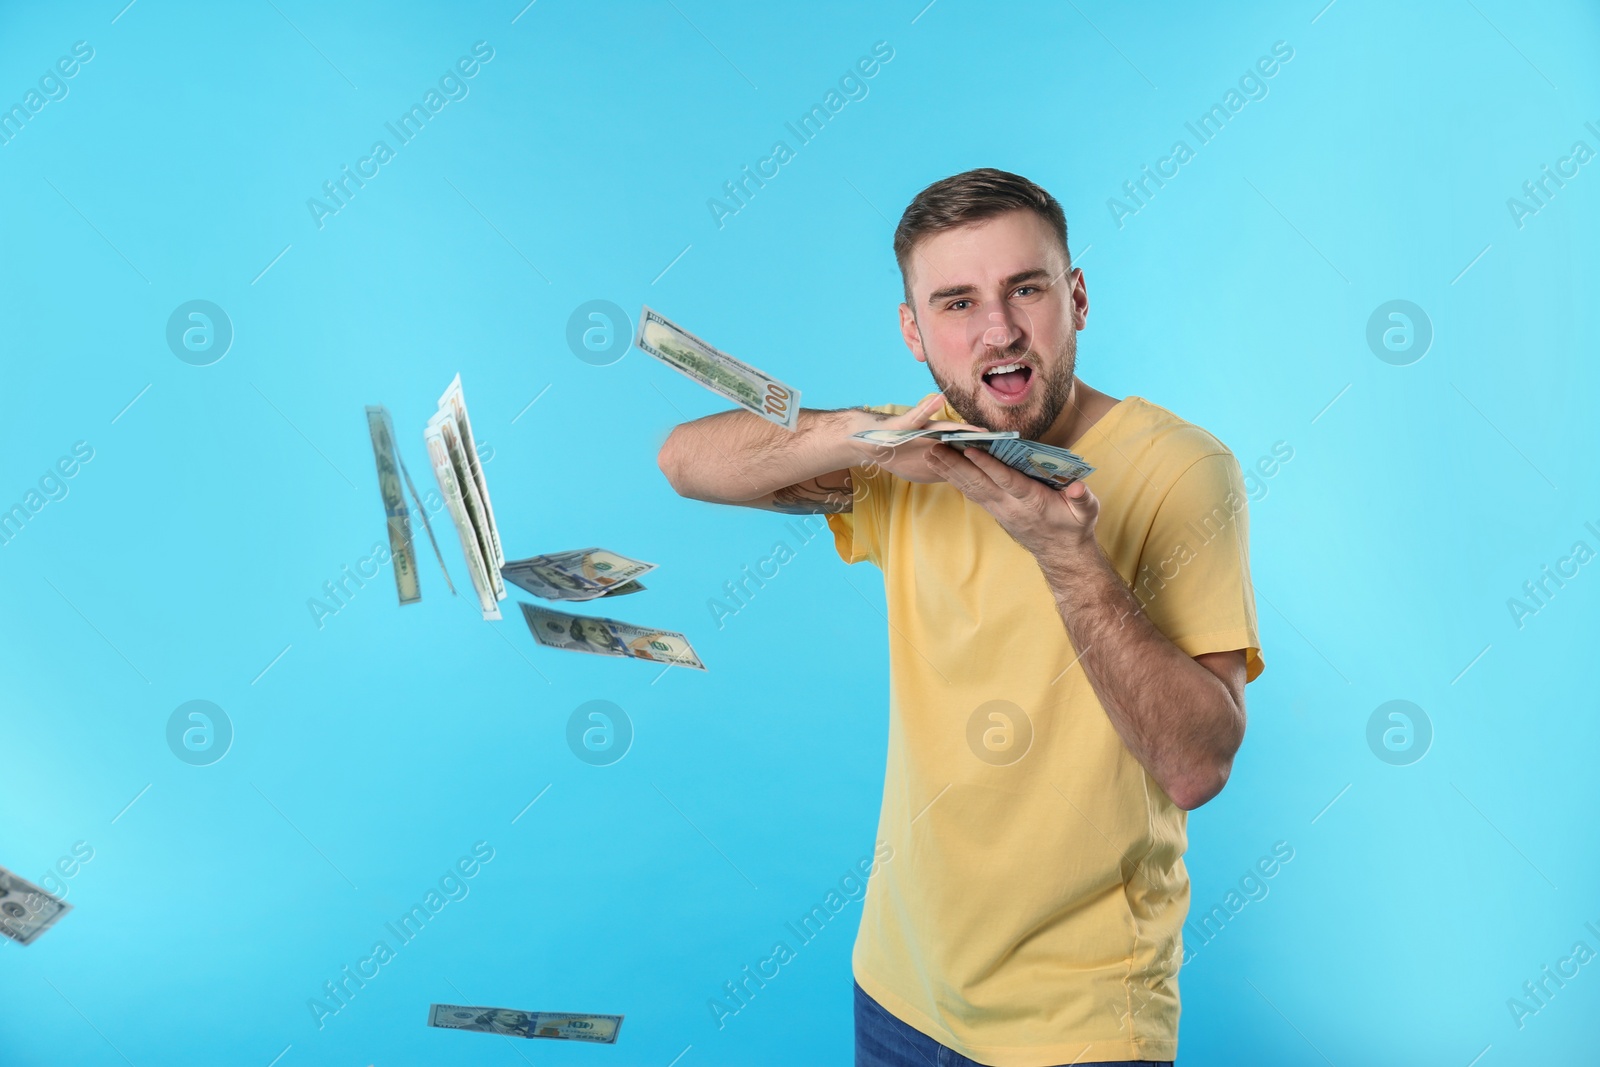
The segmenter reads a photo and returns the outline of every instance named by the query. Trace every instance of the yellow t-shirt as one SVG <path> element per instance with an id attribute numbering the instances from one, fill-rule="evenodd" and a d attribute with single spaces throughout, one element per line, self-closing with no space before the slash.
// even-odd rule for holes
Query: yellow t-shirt
<path id="1" fill-rule="evenodd" d="M 1185 812 L 1175 806 L 1124 745 L 1092 690 L 1036 561 L 985 511 L 945 483 L 913 484 L 876 468 L 854 468 L 854 511 L 829 517 L 839 553 L 849 564 L 869 559 L 883 569 L 888 603 L 891 698 L 887 766 L 878 837 L 894 848 L 869 885 L 853 960 L 854 977 L 865 991 L 901 1020 L 972 1059 L 999 1067 L 1136 1059 L 1170 1060 L 1176 1056 L 1181 928 L 1189 906 Z M 1116 403 L 1073 447 L 1098 469 L 1084 480 L 1102 502 L 1096 534 L 1100 547 L 1162 633 L 1189 655 L 1246 648 L 1248 681 L 1263 671 L 1248 565 L 1246 491 L 1237 462 L 1217 438 L 1140 397 Z"/>

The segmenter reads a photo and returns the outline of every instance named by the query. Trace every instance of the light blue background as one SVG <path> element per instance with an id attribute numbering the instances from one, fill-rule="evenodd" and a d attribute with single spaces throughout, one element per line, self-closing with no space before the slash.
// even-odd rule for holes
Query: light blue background
<path id="1" fill-rule="evenodd" d="M 852 905 L 720 1031 L 706 1003 L 871 850 L 883 771 L 887 686 L 881 580 L 816 539 L 720 631 L 706 602 L 784 538 L 788 519 L 677 499 L 653 458 L 672 424 L 719 409 L 719 399 L 636 353 L 600 368 L 568 350 L 567 317 L 584 300 L 650 305 L 802 390 L 810 407 L 916 401 L 930 384 L 897 339 L 891 227 L 914 192 L 943 175 L 988 164 L 1028 174 L 1061 198 L 1093 303 L 1079 368 L 1100 390 L 1147 397 L 1214 431 L 1248 467 L 1281 440 L 1295 451 L 1251 505 L 1252 560 L 1267 671 L 1248 691 L 1251 726 L 1227 792 L 1190 818 L 1194 905 L 1209 910 L 1279 840 L 1295 857 L 1182 973 L 1181 1064 L 1530 1064 L 1593 1052 L 1600 1012 L 1600 965 L 1588 965 L 1519 1031 L 1505 1003 L 1600 924 L 1595 647 L 1600 565 L 1590 564 L 1519 630 L 1506 602 L 1600 523 L 1594 399 L 1600 163 L 1591 163 L 1520 229 L 1505 202 L 1600 124 L 1600 16 L 1586 3 L 1293 4 L 992 6 L 968 0 L 771 8 L 680 0 L 627 4 L 208 4 L 7 5 L 0 17 L 0 104 L 16 101 L 80 39 L 95 56 L 0 152 L 4 419 L 0 505 L 9 509 L 78 440 L 95 456 L 0 552 L 3 765 L 0 864 L 37 880 L 81 840 L 95 853 L 65 884 L 74 910 L 30 947 L 0 944 L 0 1061 L 8 1065 L 579 1063 L 817 1065 L 849 1062 Z M 429 481 L 420 429 L 454 373 L 462 373 L 509 556 L 600 544 L 662 565 L 614 615 L 687 631 L 711 668 L 705 675 L 540 650 L 515 613 L 486 625 L 421 549 L 422 604 L 397 609 L 388 568 L 319 629 L 306 602 L 385 537 L 362 405 L 390 406 L 412 474 Z M 627 1014 L 619 1046 L 601 1049 L 445 1033 L 422 1025 L 432 1001 Z M 1295 57 L 1148 205 L 1118 228 L 1105 202 L 1169 145 L 1280 39 Z M 320 1031 L 307 1004 L 480 839 L 496 858 Z M 495 58 L 321 230 L 305 206 L 480 39 Z M 895 54 L 854 101 L 720 229 L 706 202 L 757 160 L 879 40 Z M 1365 343 L 1367 316 L 1389 299 L 1414 300 L 1432 317 L 1432 350 L 1410 367 L 1382 363 Z M 166 748 L 167 717 L 192 698 L 223 706 L 237 734 L 223 761 L 196 769 Z M 568 714 L 591 698 L 619 703 L 637 734 L 620 763 L 589 767 L 565 745 Z M 226 308 L 236 339 L 214 366 L 181 363 L 163 340 L 168 314 L 192 298 Z M 1391 767 L 1367 748 L 1367 717 L 1390 698 L 1417 702 L 1436 733 L 1420 763 Z M 457 587 L 467 585 L 453 532 L 439 529 Z"/>

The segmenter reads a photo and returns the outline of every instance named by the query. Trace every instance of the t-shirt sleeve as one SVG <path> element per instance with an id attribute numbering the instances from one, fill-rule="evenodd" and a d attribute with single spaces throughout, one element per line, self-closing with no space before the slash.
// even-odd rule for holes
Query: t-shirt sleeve
<path id="1" fill-rule="evenodd" d="M 852 485 L 852 511 L 829 514 L 827 519 L 834 536 L 836 550 L 846 563 L 852 564 L 868 560 L 883 568 L 891 498 L 897 479 L 882 468 L 857 466 L 850 469 Z"/>
<path id="2" fill-rule="evenodd" d="M 829 514 L 828 523 L 834 535 L 836 550 L 846 563 L 853 564 L 868 560 L 882 568 L 887 545 L 890 514 L 896 491 L 907 483 L 875 465 L 870 464 L 850 467 L 852 494 L 852 512 Z M 866 409 L 877 413 L 893 415 L 909 410 L 905 405 L 874 405 Z"/>
<path id="3" fill-rule="evenodd" d="M 1147 615 L 1163 634 L 1189 656 L 1241 649 L 1246 652 L 1247 683 L 1264 671 L 1248 558 L 1248 497 L 1238 463 L 1229 452 L 1209 454 L 1191 464 L 1170 488 L 1158 508 L 1140 558 L 1133 588 Z"/>

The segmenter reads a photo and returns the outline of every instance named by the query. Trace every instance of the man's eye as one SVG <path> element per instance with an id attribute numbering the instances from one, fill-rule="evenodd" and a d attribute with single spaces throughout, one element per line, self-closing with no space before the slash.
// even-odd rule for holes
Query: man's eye
<path id="1" fill-rule="evenodd" d="M 1039 291 L 1039 287 L 1030 285 L 1020 287 L 1016 290 L 1014 295 L 1021 296 L 1030 295 Z"/>
<path id="2" fill-rule="evenodd" d="M 971 301 L 965 299 L 961 299 L 953 302 L 949 305 L 949 309 L 954 310 L 966 310 L 966 306 L 970 305 Z"/>

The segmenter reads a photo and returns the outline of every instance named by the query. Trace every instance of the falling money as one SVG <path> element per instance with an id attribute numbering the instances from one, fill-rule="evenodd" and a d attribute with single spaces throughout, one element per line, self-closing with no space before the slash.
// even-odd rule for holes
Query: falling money
<path id="1" fill-rule="evenodd" d="M 645 588 L 635 579 L 654 569 L 656 565 L 628 558 L 601 548 L 595 547 L 531 557 L 507 562 L 500 570 L 504 579 L 534 595 L 549 600 L 580 601 L 641 591 Z"/>
<path id="2" fill-rule="evenodd" d="M 498 601 L 507 597 L 499 568 L 505 563 L 480 461 L 477 456 L 458 374 L 439 401 L 439 409 L 430 419 L 423 434 L 435 476 L 461 543 L 471 582 L 477 594 L 483 619 L 501 619 Z"/>
<path id="3" fill-rule="evenodd" d="M 421 595 L 409 521 L 409 513 L 402 494 L 400 473 L 391 420 L 388 410 L 381 406 L 367 406 L 366 413 L 377 470 L 380 491 L 387 519 L 391 556 L 400 604 L 411 604 L 421 601 Z"/>
<path id="4" fill-rule="evenodd" d="M 791 431 L 796 431 L 800 406 L 800 393 L 760 371 L 709 345 L 646 306 L 642 309 L 636 343 L 641 350 L 751 412 Z"/>
<path id="5" fill-rule="evenodd" d="M 576 615 L 523 603 L 521 607 L 528 625 L 538 643 L 547 647 L 600 655 L 631 658 L 702 670 L 706 668 L 682 633 L 642 627 L 607 618 Z"/>
<path id="6" fill-rule="evenodd" d="M 549 1038 L 611 1044 L 616 1043 L 623 1019 L 623 1015 L 534 1012 L 511 1009 L 434 1004 L 430 1006 L 428 1026 L 433 1027 L 525 1038 Z"/>
<path id="7" fill-rule="evenodd" d="M 0 868 L 0 933 L 17 941 L 24 946 L 29 945 L 73 907 L 59 898 L 4 868 Z"/>

